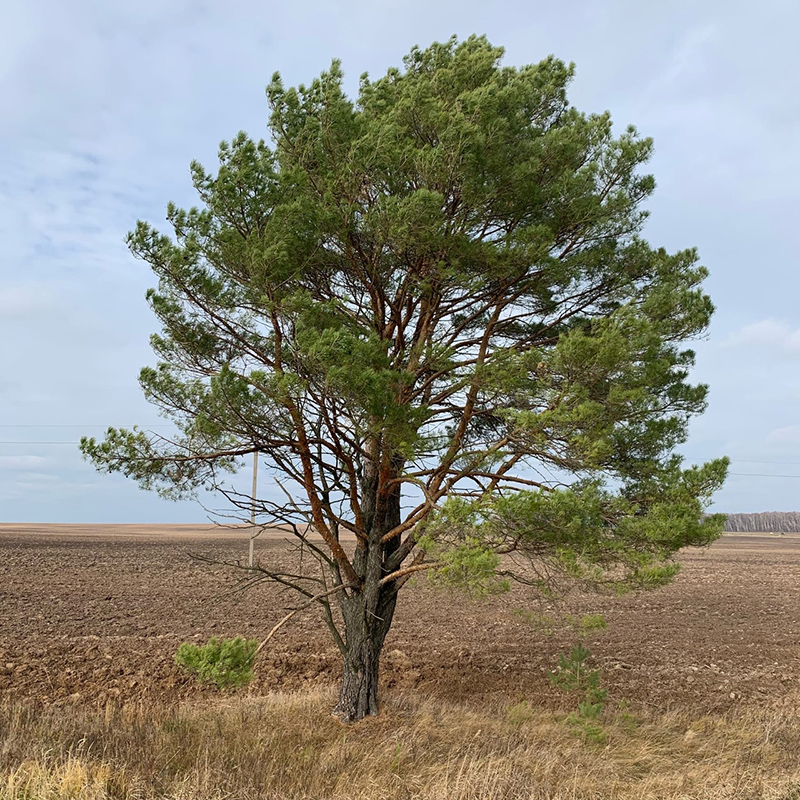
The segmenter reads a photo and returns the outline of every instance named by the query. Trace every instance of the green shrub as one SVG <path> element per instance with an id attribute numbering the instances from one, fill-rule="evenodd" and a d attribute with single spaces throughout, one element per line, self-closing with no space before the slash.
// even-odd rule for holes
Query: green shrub
<path id="1" fill-rule="evenodd" d="M 594 675 L 599 676 L 599 670 L 590 670 L 586 662 L 591 654 L 581 641 L 577 641 L 568 655 L 560 654 L 558 668 L 550 674 L 550 680 L 556 686 L 566 691 L 571 691 L 575 690 L 583 692 L 589 687 Z"/>
<path id="2" fill-rule="evenodd" d="M 599 720 L 602 715 L 608 691 L 600 686 L 600 669 L 588 669 L 587 662 L 591 655 L 589 650 L 579 641 L 572 649 L 568 655 L 560 655 L 558 668 L 550 674 L 551 683 L 563 690 L 580 692 L 584 698 L 578 702 L 578 709 L 567 717 L 567 721 L 575 731 L 582 734 L 587 740 L 602 744 L 605 740 L 605 734 Z"/>
<path id="3" fill-rule="evenodd" d="M 258 646 L 258 640 L 247 640 L 240 636 L 230 639 L 219 639 L 213 636 L 206 645 L 200 646 L 187 642 L 182 643 L 176 654 L 175 663 L 198 677 L 201 682 L 214 684 L 220 689 L 231 689 L 243 687 L 253 679 L 252 668 Z"/>
<path id="4" fill-rule="evenodd" d="M 545 635 L 551 635 L 558 629 L 570 629 L 580 635 L 584 635 L 603 631 L 609 627 L 604 615 L 597 613 L 587 614 L 581 617 L 568 613 L 561 614 L 557 612 L 543 613 L 521 609 L 515 609 L 513 613 L 529 625 Z"/>
<path id="5" fill-rule="evenodd" d="M 587 614 L 582 617 L 579 622 L 579 628 L 585 632 L 604 630 L 609 626 L 605 618 L 602 614 Z"/>

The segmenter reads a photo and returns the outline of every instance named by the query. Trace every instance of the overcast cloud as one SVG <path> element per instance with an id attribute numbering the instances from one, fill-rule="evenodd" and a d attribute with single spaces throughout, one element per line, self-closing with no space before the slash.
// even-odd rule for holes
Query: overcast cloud
<path id="1" fill-rule="evenodd" d="M 570 100 L 585 112 L 609 109 L 619 127 L 632 123 L 657 143 L 651 166 L 658 184 L 646 237 L 670 250 L 696 245 L 711 274 L 707 287 L 718 308 L 708 339 L 698 344 L 697 380 L 711 384 L 710 410 L 694 423 L 685 452 L 692 461 L 728 453 L 734 460 L 729 484 L 718 495 L 716 509 L 728 511 L 800 510 L 800 328 L 798 254 L 800 163 L 800 56 L 796 43 L 800 9 L 794 1 L 638 3 L 618 0 L 551 3 L 437 1 L 371 2 L 114 2 L 14 0 L 5 4 L 0 42 L 0 521 L 198 521 L 206 517 L 199 505 L 168 503 L 120 478 L 99 475 L 82 461 L 74 444 L 83 433 L 101 434 L 106 426 L 161 423 L 141 397 L 136 379 L 140 366 L 152 362 L 147 336 L 156 329 L 143 295 L 153 281 L 145 265 L 129 256 L 122 239 L 138 218 L 161 224 L 167 201 L 193 203 L 187 164 L 195 157 L 213 169 L 218 142 L 242 129 L 263 136 L 267 113 L 263 90 L 275 69 L 291 84 L 308 81 L 339 57 L 352 92 L 362 71 L 380 75 L 414 45 L 481 32 L 506 49 L 505 64 L 535 63 L 550 52 L 578 66 Z"/>

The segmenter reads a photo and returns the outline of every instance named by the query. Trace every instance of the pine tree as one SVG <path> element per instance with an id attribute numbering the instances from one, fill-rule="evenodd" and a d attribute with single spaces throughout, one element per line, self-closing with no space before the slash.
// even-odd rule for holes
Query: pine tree
<path id="1" fill-rule="evenodd" d="M 173 498 L 207 487 L 225 489 L 224 476 L 254 452 L 270 465 L 288 495 L 285 505 L 260 500 L 261 518 L 288 524 L 319 564 L 319 572 L 290 576 L 258 569 L 318 601 L 344 662 L 338 713 L 349 722 L 377 712 L 378 663 L 400 590 L 417 572 L 475 593 L 501 591 L 516 577 L 551 593 L 569 581 L 618 590 L 662 585 L 677 572 L 672 556 L 683 546 L 708 544 L 721 532 L 722 519 L 702 512 L 727 472 L 726 459 L 686 469 L 672 450 L 686 439 L 688 420 L 705 409 L 707 388 L 687 382 L 694 355 L 685 343 L 706 330 L 713 306 L 700 287 L 706 272 L 691 249 L 669 254 L 640 238 L 654 179 L 640 172 L 653 147 L 632 128 L 615 137 L 609 114 L 582 114 L 566 101 L 573 68 L 552 57 L 522 68 L 500 66 L 502 51 L 480 36 L 412 49 L 403 66 L 374 81 L 363 75 L 356 102 L 345 96 L 339 62 L 309 85 L 286 89 L 277 73 L 268 87 L 270 144 L 240 134 L 220 147 L 216 176 L 194 162 L 191 171 L 201 206 L 187 210 L 168 205 L 169 237 L 140 221 L 128 239 L 131 251 L 150 265 L 159 283 L 147 296 L 162 329 L 151 340 L 160 365 L 141 371 L 142 391 L 182 432 L 169 442 L 137 430 L 109 429 L 105 440 L 83 439 L 82 452 L 102 470 L 121 472 Z M 512 572 L 503 553 L 527 558 L 525 570 Z"/>

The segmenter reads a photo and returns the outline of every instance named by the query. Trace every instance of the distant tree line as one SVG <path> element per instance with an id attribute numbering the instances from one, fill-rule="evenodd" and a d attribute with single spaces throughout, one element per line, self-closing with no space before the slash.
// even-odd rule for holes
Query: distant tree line
<path id="1" fill-rule="evenodd" d="M 746 513 L 728 514 L 724 530 L 728 532 L 777 532 L 789 533 L 800 532 L 800 512 L 765 512 L 761 513 Z"/>

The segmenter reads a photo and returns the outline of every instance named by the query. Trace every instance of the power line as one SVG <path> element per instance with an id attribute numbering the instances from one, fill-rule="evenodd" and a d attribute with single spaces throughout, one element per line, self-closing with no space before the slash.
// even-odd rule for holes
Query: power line
<path id="1" fill-rule="evenodd" d="M 20 428 L 29 429 L 52 428 L 82 428 L 101 427 L 103 428 L 110 427 L 106 424 L 87 424 L 83 425 L 63 424 L 0 424 L 0 428 Z M 174 427 L 173 425 L 161 423 L 161 424 L 138 425 L 135 427 L 143 428 L 157 428 Z M 133 427 L 135 426 L 124 426 L 127 427 Z"/>
<path id="2" fill-rule="evenodd" d="M 800 461 L 788 461 L 766 460 L 762 460 L 746 459 L 731 457 L 729 461 L 736 463 L 750 463 L 763 464 L 786 465 L 791 465 L 800 466 Z M 692 457 L 679 454 L 683 457 L 685 461 L 703 461 L 710 460 L 717 457 L 701 458 Z"/>
<path id="3" fill-rule="evenodd" d="M 20 441 L 0 441 L 0 445 L 24 445 L 28 446 L 43 445 L 66 445 L 77 446 L 81 443 L 77 441 Z M 761 473 L 745 473 L 729 472 L 728 476 L 743 477 L 783 478 L 791 478 L 800 479 L 800 475 L 773 474 Z M 758 463 L 782 463 L 780 462 L 755 462 Z"/>
<path id="4" fill-rule="evenodd" d="M 727 473 L 731 476 L 754 477 L 785 478 L 800 478 L 800 475 L 786 475 L 774 474 L 752 473 L 732 473 Z"/>
<path id="5" fill-rule="evenodd" d="M 743 459 L 731 458 L 731 462 L 746 463 L 766 464 L 787 465 L 793 465 L 800 466 L 800 462 L 794 461 L 773 461 L 761 460 Z"/>
<path id="6" fill-rule="evenodd" d="M 81 442 L 75 441 L 0 440 L 0 445 L 23 445 L 27 446 L 42 445 L 55 445 L 78 446 Z M 0 428 L 69 428 L 92 427 L 106 427 L 102 425 L 29 424 L 15 425 L 1 424 Z M 729 472 L 728 476 L 743 477 L 789 478 L 800 479 L 800 475 L 773 474 L 763 473 L 747 473 Z M 786 461 L 777 461 L 742 459 L 730 459 L 735 463 L 752 463 L 761 464 L 794 465 L 800 466 L 800 462 Z M 174 427 L 161 424 L 147 427 Z"/>
<path id="7" fill-rule="evenodd" d="M 106 423 L 84 424 L 44 424 L 40 423 L 32 424 L 4 423 L 0 425 L 0 429 L 39 429 L 56 428 L 60 429 L 71 428 L 106 428 L 110 426 Z M 788 465 L 800 466 L 800 461 L 766 460 L 731 458 L 731 462 L 746 463 Z M 116 427 L 136 427 L 142 430 L 154 428 L 174 428 L 174 425 L 167 423 L 154 423 L 152 424 L 139 424 L 128 426 L 112 426 Z M 77 444 L 73 442 L 40 442 L 19 440 L 14 442 L 0 441 L 0 444 L 16 443 L 21 444 L 49 443 L 56 444 Z M 694 460 L 707 460 L 681 454 L 687 461 Z"/>

